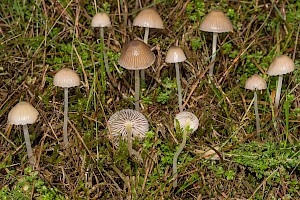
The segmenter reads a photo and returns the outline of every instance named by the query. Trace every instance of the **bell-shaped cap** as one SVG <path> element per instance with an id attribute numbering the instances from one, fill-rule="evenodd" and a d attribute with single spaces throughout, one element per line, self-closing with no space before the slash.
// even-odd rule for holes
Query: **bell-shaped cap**
<path id="1" fill-rule="evenodd" d="M 215 33 L 229 32 L 233 30 L 233 26 L 232 23 L 228 17 L 220 10 L 213 10 L 207 14 L 200 25 L 200 30 L 208 32 L 217 32 Z"/>
<path id="2" fill-rule="evenodd" d="M 157 11 L 151 8 L 147 8 L 147 9 L 142 10 L 135 18 L 133 22 L 133 26 L 146 27 L 153 28 L 162 29 L 164 28 L 163 23 L 163 22 L 160 16 L 157 12 Z"/>
<path id="3" fill-rule="evenodd" d="M 155 60 L 155 56 L 154 54 L 148 46 L 143 42 L 136 40 L 132 40 L 134 41 L 131 41 L 127 44 L 125 46 L 122 50 L 118 63 L 123 67 L 130 70 L 138 70 L 145 69 L 149 67 L 153 64 Z"/>
<path id="4" fill-rule="evenodd" d="M 35 122 L 37 119 L 39 113 L 38 112 L 32 105 L 26 102 L 22 101 L 21 101 L 13 107 L 10 111 L 8 115 L 8 124 L 21 125 L 31 124 Z"/>
<path id="5" fill-rule="evenodd" d="M 185 111 L 183 111 L 179 113 L 175 116 L 174 122 L 174 126 L 176 127 L 176 123 L 178 120 L 181 129 L 186 129 L 188 126 L 192 133 L 193 132 L 197 130 L 199 125 L 199 121 L 198 119 L 193 113 Z"/>
<path id="6" fill-rule="evenodd" d="M 268 75 L 273 76 L 281 75 L 289 73 L 295 70 L 295 65 L 292 59 L 289 57 L 285 55 L 280 55 L 275 58 L 271 64 L 267 72 Z"/>
<path id="7" fill-rule="evenodd" d="M 77 73 L 74 71 L 68 68 L 63 68 L 55 74 L 54 79 L 54 85 L 57 86 L 64 88 L 68 88 L 73 87 L 80 85 L 80 79 Z"/>
<path id="8" fill-rule="evenodd" d="M 245 88 L 251 90 L 262 90 L 267 88 L 267 86 L 266 82 L 260 75 L 256 74 L 253 75 L 249 78 L 247 79 L 245 84 Z"/>
<path id="9" fill-rule="evenodd" d="M 172 46 L 174 47 L 170 47 L 166 55 L 166 57 L 165 61 L 168 63 L 173 63 L 184 62 L 186 59 L 186 57 L 182 49 L 181 48 L 177 46 Z"/>
<path id="10" fill-rule="evenodd" d="M 92 27 L 111 27 L 111 22 L 109 17 L 108 14 L 101 12 L 103 13 L 96 13 L 92 19 Z"/>

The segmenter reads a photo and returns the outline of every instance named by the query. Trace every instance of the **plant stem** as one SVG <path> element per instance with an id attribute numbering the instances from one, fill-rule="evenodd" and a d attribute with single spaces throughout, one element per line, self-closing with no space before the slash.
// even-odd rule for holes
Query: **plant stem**
<path id="1" fill-rule="evenodd" d="M 139 72 L 139 70 L 135 70 L 135 109 L 136 111 L 140 111 L 139 100 L 140 83 Z"/>
<path id="2" fill-rule="evenodd" d="M 276 92 L 275 103 L 275 107 L 274 105 L 275 109 L 274 108 L 276 114 L 277 111 L 279 106 L 280 95 L 282 86 L 283 76 L 284 75 L 279 75 L 278 79 L 278 83 Z"/>
<path id="3" fill-rule="evenodd" d="M 64 88 L 64 117 L 63 132 L 63 141 L 65 146 L 69 145 L 68 144 L 67 126 L 68 116 L 68 88 Z"/>
<path id="4" fill-rule="evenodd" d="M 259 132 L 261 130 L 260 125 L 260 120 L 258 112 L 258 103 L 256 89 L 254 92 L 254 104 L 255 112 L 256 120 L 256 124 L 257 132 Z"/>
<path id="5" fill-rule="evenodd" d="M 213 75 L 214 64 L 216 56 L 217 39 L 217 37 L 218 33 L 214 32 L 213 35 L 213 39 L 212 52 L 211 67 L 209 69 L 209 76 L 212 77 Z"/>
<path id="6" fill-rule="evenodd" d="M 33 152 L 32 150 L 29 136 L 28 129 L 27 125 L 25 125 L 27 124 L 23 125 L 23 129 L 25 141 L 26 146 L 27 150 L 28 158 L 29 158 L 29 162 L 33 167 L 35 164 L 35 156 L 34 158 Z"/>
<path id="7" fill-rule="evenodd" d="M 183 111 L 182 98 L 182 93 L 181 86 L 180 77 L 179 64 L 177 63 L 175 63 L 176 75 L 177 86 L 178 92 L 178 97 L 179 109 L 181 113 Z"/>
<path id="8" fill-rule="evenodd" d="M 145 30 L 144 39 L 144 43 L 147 44 L 148 42 L 149 31 L 149 27 L 146 27 Z M 141 71 L 141 81 L 142 85 L 145 85 L 145 71 L 143 68 Z"/>

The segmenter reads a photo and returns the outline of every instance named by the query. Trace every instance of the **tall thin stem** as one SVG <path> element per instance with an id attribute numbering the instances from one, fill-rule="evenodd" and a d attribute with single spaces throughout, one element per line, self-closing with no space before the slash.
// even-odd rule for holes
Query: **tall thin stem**
<path id="1" fill-rule="evenodd" d="M 149 27 L 146 27 L 145 30 L 144 39 L 144 43 L 147 44 L 148 42 L 149 31 Z M 145 83 L 145 70 L 141 70 L 141 80 L 143 86 Z"/>
<path id="2" fill-rule="evenodd" d="M 258 133 L 261 129 L 260 126 L 260 120 L 258 112 L 258 103 L 256 89 L 254 92 L 254 106 L 255 110 L 256 122 L 256 127 Z"/>
<path id="3" fill-rule="evenodd" d="M 280 95 L 282 86 L 283 76 L 284 75 L 279 75 L 278 79 L 278 83 L 276 92 L 275 103 L 275 109 L 274 107 L 275 112 L 277 112 L 279 105 Z"/>
<path id="4" fill-rule="evenodd" d="M 212 52 L 212 56 L 211 63 L 212 63 L 209 69 L 209 76 L 212 77 L 213 75 L 214 64 L 216 56 L 217 39 L 217 37 L 218 33 L 214 32 L 213 35 L 213 39 Z"/>
<path id="5" fill-rule="evenodd" d="M 132 123 L 127 123 L 125 126 L 126 131 L 127 135 L 127 139 L 128 147 L 129 156 L 132 156 L 133 152 L 132 154 Z"/>
<path id="6" fill-rule="evenodd" d="M 67 130 L 68 114 L 68 88 L 64 88 L 64 117 L 63 132 L 63 139 L 64 145 L 68 145 L 68 139 Z"/>
<path id="7" fill-rule="evenodd" d="M 179 64 L 177 63 L 175 63 L 176 75 L 177 86 L 178 92 L 178 97 L 179 109 L 181 113 L 183 111 L 182 98 L 182 93 L 181 86 L 180 77 Z"/>
<path id="8" fill-rule="evenodd" d="M 135 109 L 136 111 L 140 111 L 139 99 L 140 85 L 139 70 L 135 70 Z"/>
<path id="9" fill-rule="evenodd" d="M 33 167 L 35 164 L 35 156 L 34 158 L 33 152 L 32 150 L 29 136 L 28 129 L 27 125 L 25 125 L 27 124 L 23 125 L 23 129 L 25 141 L 26 146 L 27 150 L 28 158 L 29 158 L 29 162 Z"/>

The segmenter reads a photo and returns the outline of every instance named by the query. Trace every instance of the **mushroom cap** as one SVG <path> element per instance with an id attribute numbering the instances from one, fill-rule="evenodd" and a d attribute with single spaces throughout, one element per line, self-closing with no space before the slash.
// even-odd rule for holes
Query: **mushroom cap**
<path id="1" fill-rule="evenodd" d="M 178 120 L 179 124 L 181 129 L 185 129 L 187 124 L 192 131 L 193 132 L 197 130 L 199 125 L 199 121 L 197 117 L 192 113 L 190 112 L 184 111 L 179 113 L 175 116 L 174 123 L 175 128 L 176 126 L 176 120 Z"/>
<path id="2" fill-rule="evenodd" d="M 53 82 L 55 86 L 58 86 L 63 88 L 67 88 L 74 87 L 80 85 L 80 79 L 77 73 L 74 71 L 68 68 L 63 68 L 55 74 L 54 78 L 54 82 Z"/>
<path id="3" fill-rule="evenodd" d="M 146 27 L 152 28 L 163 29 L 164 28 L 163 23 L 163 22 L 160 16 L 155 9 L 149 8 L 142 10 L 135 18 L 133 22 L 133 26 Z"/>
<path id="4" fill-rule="evenodd" d="M 92 27 L 111 27 L 111 22 L 109 17 L 108 14 L 101 12 L 102 13 L 97 13 L 93 16 L 92 21 Z"/>
<path id="5" fill-rule="evenodd" d="M 247 79 L 245 84 L 245 88 L 251 90 L 262 90 L 267 88 L 267 84 L 265 80 L 259 75 L 257 74 L 252 75 L 251 77 Z"/>
<path id="6" fill-rule="evenodd" d="M 115 113 L 109 118 L 108 123 L 111 133 L 114 138 L 121 136 L 122 136 L 123 139 L 127 139 L 126 124 L 127 126 L 129 122 L 132 126 L 132 136 L 137 138 L 140 139 L 144 138 L 149 129 L 149 125 L 147 120 L 143 114 L 135 110 L 129 109 L 124 109 Z"/>
<path id="7" fill-rule="evenodd" d="M 32 105 L 26 102 L 22 101 L 21 101 L 13 107 L 10 111 L 8 115 L 8 124 L 21 125 L 31 124 L 35 122 L 37 119 L 39 113 L 38 112 Z"/>
<path id="8" fill-rule="evenodd" d="M 289 57 L 285 55 L 280 55 L 275 58 L 271 64 L 267 72 L 268 75 L 273 76 L 281 75 L 289 73 L 295 70 L 295 65 L 292 59 Z"/>
<path id="9" fill-rule="evenodd" d="M 122 50 L 118 63 L 123 67 L 130 70 L 138 70 L 145 69 L 149 67 L 153 64 L 155 60 L 155 56 L 153 52 L 151 50 L 145 43 L 138 40 L 135 40 L 131 41 L 127 44 L 125 46 Z"/>
<path id="10" fill-rule="evenodd" d="M 232 31 L 233 29 L 233 25 L 229 18 L 220 10 L 212 10 L 205 16 L 201 24 L 200 25 L 200 30 L 208 32 L 214 32 L 219 33 Z"/>
<path id="11" fill-rule="evenodd" d="M 184 62 L 186 59 L 186 57 L 182 49 L 181 48 L 176 46 L 171 46 L 173 47 L 170 47 L 166 55 L 166 57 L 165 61 L 168 63 L 173 63 Z"/>

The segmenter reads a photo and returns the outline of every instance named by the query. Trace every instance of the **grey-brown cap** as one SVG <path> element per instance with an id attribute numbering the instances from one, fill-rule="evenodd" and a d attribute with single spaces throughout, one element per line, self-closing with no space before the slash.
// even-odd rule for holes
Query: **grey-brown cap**
<path id="1" fill-rule="evenodd" d="M 8 124 L 21 125 L 31 124 L 35 122 L 37 119 L 39 113 L 38 112 L 32 105 L 26 102 L 22 101 L 21 101 L 13 107 L 10 111 L 8 115 Z"/>
<path id="2" fill-rule="evenodd" d="M 249 78 L 247 79 L 245 84 L 245 88 L 251 90 L 262 90 L 267 88 L 267 86 L 266 82 L 260 75 L 256 74 L 253 75 Z"/>
<path id="3" fill-rule="evenodd" d="M 135 40 L 131 41 L 127 44 L 125 46 L 122 50 L 118 63 L 123 67 L 130 70 L 138 70 L 145 69 L 149 67 L 153 64 L 155 60 L 155 56 L 153 52 L 151 50 L 145 43 L 138 40 Z"/>
<path id="4" fill-rule="evenodd" d="M 273 76 L 281 75 L 289 73 L 295 70 L 295 65 L 292 59 L 289 57 L 285 55 L 280 55 L 275 58 L 271 64 L 267 72 L 268 75 Z"/>
<path id="5" fill-rule="evenodd" d="M 177 46 L 172 46 L 174 47 L 170 47 L 166 55 L 166 57 L 165 61 L 168 63 L 173 63 L 184 62 L 186 59 L 186 57 L 182 49 L 181 48 Z"/>
<path id="6" fill-rule="evenodd" d="M 96 13 L 92 19 L 92 27 L 111 27 L 111 22 L 109 17 L 108 14 L 101 12 L 103 13 Z"/>
<path id="7" fill-rule="evenodd" d="M 233 26 L 232 23 L 228 17 L 220 10 L 212 10 L 205 16 L 201 24 L 200 25 L 200 30 L 208 32 L 214 32 L 219 33 L 232 31 L 233 30 Z"/>
<path id="8" fill-rule="evenodd" d="M 197 130 L 199 125 L 199 121 L 197 117 L 192 113 L 190 112 L 184 111 L 179 113 L 175 116 L 174 123 L 175 128 L 177 119 L 179 123 L 181 129 L 185 129 L 188 125 L 190 129 L 193 132 Z"/>
<path id="9" fill-rule="evenodd" d="M 55 74 L 54 79 L 53 85 L 61 87 L 63 88 L 67 88 L 74 87 L 80 85 L 80 79 L 77 73 L 74 71 L 68 68 L 63 68 Z"/>
<path id="10" fill-rule="evenodd" d="M 149 125 L 147 120 L 145 116 L 141 113 L 135 110 L 129 109 L 124 109 L 115 113 L 109 118 L 108 123 L 109 129 L 111 133 L 114 138 L 121 136 L 125 139 L 127 138 L 126 125 L 131 122 L 132 130 L 132 136 L 137 138 L 140 139 L 144 138 L 149 129 Z"/>
<path id="11" fill-rule="evenodd" d="M 157 11 L 151 8 L 145 8 L 147 9 L 142 10 L 135 18 L 133 22 L 133 26 L 146 27 L 153 28 L 162 29 L 164 28 L 163 23 L 163 22 L 160 16 L 157 12 Z"/>

